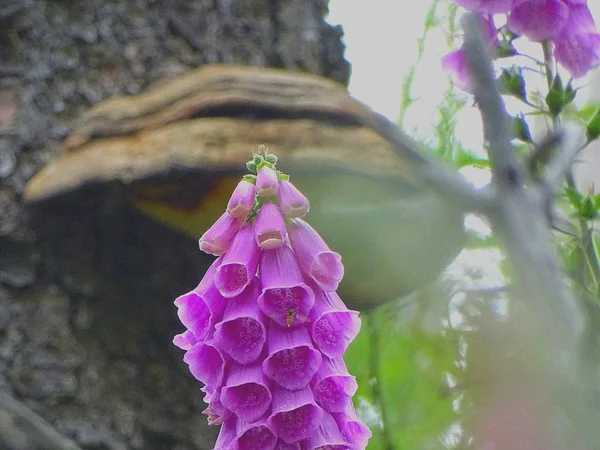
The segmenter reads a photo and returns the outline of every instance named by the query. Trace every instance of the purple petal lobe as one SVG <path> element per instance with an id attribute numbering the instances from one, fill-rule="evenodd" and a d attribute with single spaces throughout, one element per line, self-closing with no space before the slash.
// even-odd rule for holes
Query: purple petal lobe
<path id="1" fill-rule="evenodd" d="M 238 363 L 245 364 L 252 362 L 260 355 L 266 339 L 266 331 L 261 319 L 261 315 L 256 302 L 258 294 L 258 282 L 256 279 L 240 296 L 229 301 L 221 322 L 216 325 L 214 336 L 214 345 L 226 352 Z"/>
<path id="2" fill-rule="evenodd" d="M 190 371 L 195 378 L 207 385 L 214 386 L 220 385 L 222 381 L 224 370 L 224 359 L 220 352 L 212 345 L 208 343 L 200 343 L 195 344 L 192 348 L 185 353 L 184 357 L 184 361 L 189 367 Z"/>
<path id="3" fill-rule="evenodd" d="M 314 303 L 314 295 L 312 290 L 303 282 L 303 278 L 293 253 L 290 248 L 285 245 L 275 250 L 263 250 L 260 266 L 262 293 L 258 299 L 258 303 L 262 311 L 279 325 L 286 327 L 300 324 L 306 321 L 309 313 Z"/>
<path id="4" fill-rule="evenodd" d="M 357 335 L 360 330 L 361 323 L 357 312 L 348 310 L 335 292 L 323 292 L 315 287 L 315 305 L 310 315 L 313 323 L 312 328 L 312 337 L 318 349 L 331 358 L 341 357 L 346 350 L 348 346 Z"/>
<path id="5" fill-rule="evenodd" d="M 511 7 L 513 3 L 513 0 L 453 0 L 456 4 L 463 7 L 468 10 L 475 11 L 479 11 L 488 13 L 493 14 L 499 14 L 507 12 Z"/>
<path id="6" fill-rule="evenodd" d="M 221 319 L 225 307 L 226 301 L 221 295 L 217 289 L 212 284 L 212 287 L 207 287 L 201 295 L 198 288 L 177 298 L 174 302 L 178 309 L 177 313 L 183 325 L 191 331 L 197 341 L 203 340 L 210 336 L 215 323 Z M 199 287 L 205 284 L 203 279 Z"/>
<path id="7" fill-rule="evenodd" d="M 227 450 L 232 442 L 235 438 L 236 434 L 236 429 L 237 421 L 235 417 L 231 417 L 223 422 L 222 426 L 220 431 L 215 445 L 214 450 Z"/>
<path id="8" fill-rule="evenodd" d="M 261 207 L 258 213 L 255 228 L 256 243 L 260 248 L 267 249 L 275 249 L 280 247 L 284 244 L 286 236 L 286 230 L 285 221 L 278 207 L 272 203 L 266 202 Z"/>
<path id="9" fill-rule="evenodd" d="M 324 409 L 331 412 L 343 412 L 347 406 L 358 387 L 355 377 L 349 375 L 346 366 L 341 358 L 335 359 L 323 358 L 323 362 L 311 383 L 316 402 Z"/>
<path id="10" fill-rule="evenodd" d="M 278 199 L 280 208 L 284 215 L 290 218 L 297 218 L 305 216 L 308 213 L 310 206 L 308 199 L 290 182 L 286 180 L 279 181 Z"/>
<path id="11" fill-rule="evenodd" d="M 214 278 L 215 285 L 223 296 L 229 298 L 239 295 L 254 278 L 257 270 L 260 257 L 260 248 L 254 243 L 254 232 L 251 224 L 247 224 L 242 227 L 233 240 L 229 249 L 226 254 L 222 257 L 222 263 L 217 269 Z"/>
<path id="12" fill-rule="evenodd" d="M 268 340 L 269 355 L 263 363 L 263 369 L 265 374 L 286 389 L 296 390 L 305 388 L 320 366 L 322 359 L 321 354 L 312 346 L 308 330 L 304 327 L 297 327 L 290 329 L 273 324 L 269 327 Z"/>
<path id="13" fill-rule="evenodd" d="M 275 389 L 273 393 L 273 402 L 272 413 L 267 422 L 280 439 L 289 444 L 299 441 L 308 437 L 317 426 L 323 415 L 323 410 L 315 404 L 311 389 L 308 387 L 299 391 L 290 391 L 280 388 Z"/>
<path id="14" fill-rule="evenodd" d="M 223 405 L 221 401 L 221 390 L 206 386 L 203 389 L 206 393 L 203 401 L 209 405 L 202 413 L 208 416 L 208 425 L 220 425 L 232 415 L 232 412 Z"/>
<path id="15" fill-rule="evenodd" d="M 254 207 L 256 191 L 256 186 L 252 183 L 243 179 L 237 185 L 232 194 L 227 206 L 227 211 L 232 217 L 239 218 L 246 218 L 249 213 Z"/>
<path id="16" fill-rule="evenodd" d="M 278 178 L 276 172 L 271 168 L 267 166 L 263 166 L 260 170 L 257 177 L 256 186 L 256 192 L 259 196 L 264 197 L 268 197 L 276 195 L 278 188 Z"/>
<path id="17" fill-rule="evenodd" d="M 277 437 L 267 424 L 263 422 L 259 422 L 252 424 L 248 424 L 240 420 L 238 422 L 238 433 L 230 448 L 232 450 L 273 450 L 277 442 Z"/>
<path id="18" fill-rule="evenodd" d="M 296 219 L 291 224 L 288 231 L 291 244 L 300 265 L 304 273 L 311 277 L 323 290 L 330 291 L 336 290 L 344 274 L 344 268 L 339 254 L 330 250 L 328 246 L 314 229 L 307 223 L 300 219 Z"/>
<path id="19" fill-rule="evenodd" d="M 507 23 L 508 28 L 515 33 L 525 36 L 531 40 L 540 42 L 544 40 L 551 39 L 559 35 L 567 23 L 569 16 L 569 7 L 561 0 L 517 0 L 511 10 Z"/>
<path id="20" fill-rule="evenodd" d="M 469 93 L 473 93 L 473 88 L 469 70 L 464 51 L 461 47 L 461 49 L 455 50 L 451 52 L 442 58 L 442 68 L 450 78 L 453 84 L 462 90 Z"/>
<path id="21" fill-rule="evenodd" d="M 189 350 L 197 342 L 195 337 L 192 331 L 188 330 L 182 333 L 175 336 L 173 340 L 174 345 L 184 350 Z"/>
<path id="22" fill-rule="evenodd" d="M 344 413 L 336 413 L 332 414 L 345 440 L 354 444 L 357 449 L 363 449 L 367 446 L 368 442 L 372 435 L 371 431 L 359 420 L 353 405 L 350 403 L 347 407 Z"/>
<path id="23" fill-rule="evenodd" d="M 579 33 L 560 38 L 555 43 L 555 47 L 554 54 L 557 62 L 567 69 L 574 78 L 579 78 L 585 75 L 591 70 L 600 64 L 600 34 L 596 33 Z"/>
<path id="24" fill-rule="evenodd" d="M 262 370 L 262 365 L 260 363 L 250 366 L 245 366 L 234 364 L 231 367 L 229 375 L 224 387 L 222 388 L 220 399 L 224 406 L 232 411 L 239 417 L 248 422 L 252 422 L 258 419 L 266 412 L 270 405 L 271 401 L 271 394 L 268 388 L 268 382 Z"/>
<path id="25" fill-rule="evenodd" d="M 232 217 L 226 211 L 202 236 L 199 241 L 200 250 L 217 256 L 224 254 L 228 248 L 235 235 L 241 227 L 243 223 L 242 219 Z"/>
<path id="26" fill-rule="evenodd" d="M 302 450 L 300 443 L 301 442 L 287 443 L 285 441 L 279 440 L 278 440 L 274 450 Z"/>
<path id="27" fill-rule="evenodd" d="M 325 412 L 317 428 L 310 434 L 306 440 L 304 448 L 307 450 L 356 450 L 356 447 L 346 442 L 339 429 L 337 424 L 331 415 Z"/>

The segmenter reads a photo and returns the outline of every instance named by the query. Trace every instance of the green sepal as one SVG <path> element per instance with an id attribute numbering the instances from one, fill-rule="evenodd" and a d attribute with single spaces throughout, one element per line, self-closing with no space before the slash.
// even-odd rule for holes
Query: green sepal
<path id="1" fill-rule="evenodd" d="M 531 143 L 533 142 L 529 127 L 523 115 L 521 114 L 516 117 L 511 117 L 511 126 L 514 136 L 518 139 L 525 142 Z"/>
<path id="2" fill-rule="evenodd" d="M 290 176 L 284 173 L 280 172 L 277 173 L 278 179 L 278 180 L 282 180 L 289 181 L 290 177 Z"/>
<path id="3" fill-rule="evenodd" d="M 589 219 L 595 219 L 598 214 L 597 210 L 594 203 L 594 199 L 589 196 L 585 196 L 580 206 L 579 210 L 579 214 L 582 218 Z"/>
<path id="4" fill-rule="evenodd" d="M 545 101 L 550 113 L 553 117 L 557 117 L 563 110 L 565 106 L 572 102 L 576 96 L 577 90 L 573 88 L 572 84 L 570 81 L 565 88 L 563 86 L 562 81 L 559 75 L 557 74 L 547 95 Z"/>
<path id="5" fill-rule="evenodd" d="M 263 157 L 260 155 L 256 154 L 255 156 L 254 154 L 254 158 L 253 160 L 254 164 L 258 167 L 263 161 Z"/>
<path id="6" fill-rule="evenodd" d="M 522 100 L 526 100 L 526 87 L 521 67 L 512 66 L 511 68 L 503 69 L 498 81 L 502 94 L 510 95 Z"/>
<path id="7" fill-rule="evenodd" d="M 258 173 L 258 169 L 256 163 L 255 165 L 254 161 L 249 161 L 246 163 L 246 167 L 248 171 L 254 174 L 256 174 Z"/>
<path id="8" fill-rule="evenodd" d="M 278 159 L 276 155 L 272 154 L 268 154 L 265 159 L 270 163 L 274 165 L 277 163 Z"/>
<path id="9" fill-rule="evenodd" d="M 583 200 L 583 196 L 578 190 L 569 187 L 565 189 L 565 193 L 570 202 L 575 208 L 579 210 L 581 206 Z"/>
<path id="10" fill-rule="evenodd" d="M 243 180 L 244 180 L 249 182 L 253 184 L 256 184 L 256 175 L 249 174 L 242 176 Z"/>
<path id="11" fill-rule="evenodd" d="M 586 137 L 588 141 L 592 141 L 600 137 L 600 109 L 598 109 L 592 117 L 587 124 L 586 129 Z"/>

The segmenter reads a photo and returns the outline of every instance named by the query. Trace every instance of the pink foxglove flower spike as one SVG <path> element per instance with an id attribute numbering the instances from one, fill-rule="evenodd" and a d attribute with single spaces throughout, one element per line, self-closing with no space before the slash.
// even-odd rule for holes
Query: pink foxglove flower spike
<path id="1" fill-rule="evenodd" d="M 244 177 L 233 192 L 226 211 L 200 239 L 200 250 L 218 256 L 198 286 L 175 301 L 185 331 L 174 338 L 174 344 L 185 351 L 184 359 L 194 377 L 203 383 L 209 424 L 222 426 L 214 450 L 364 450 L 371 435 L 369 429 L 359 421 L 351 401 L 357 389 L 356 379 L 349 374 L 341 356 L 360 330 L 360 320 L 356 311 L 348 310 L 335 291 L 344 274 L 341 256 L 330 249 L 314 229 L 302 219 L 309 211 L 308 199 L 275 166 L 277 159 L 274 155 L 256 155 L 247 166 L 252 173 Z"/>

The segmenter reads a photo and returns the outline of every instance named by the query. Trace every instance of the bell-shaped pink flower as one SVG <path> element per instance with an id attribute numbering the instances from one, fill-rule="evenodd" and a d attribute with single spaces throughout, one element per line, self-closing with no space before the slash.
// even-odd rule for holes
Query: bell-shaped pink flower
<path id="1" fill-rule="evenodd" d="M 600 64 L 600 35 L 597 31 L 593 18 L 587 4 L 582 3 L 580 4 L 569 4 L 570 14 L 569 19 L 562 31 L 554 40 L 555 47 L 554 54 L 556 61 L 564 67 L 575 78 L 581 77 Z"/>
<path id="2" fill-rule="evenodd" d="M 483 12 L 491 14 L 497 14 L 506 13 L 511 7 L 513 3 L 513 0 L 453 0 L 455 4 L 459 5 L 468 10 L 472 11 L 476 11 Z"/>
<path id="3" fill-rule="evenodd" d="M 575 78 L 579 78 L 585 75 L 591 70 L 600 64 L 600 34 L 596 33 L 579 33 L 558 39 L 555 43 L 554 55 L 557 62 L 561 65 Z"/>
<path id="4" fill-rule="evenodd" d="M 442 68 L 448 75 L 455 86 L 464 91 L 470 93 L 474 93 L 474 89 L 470 75 L 469 69 L 464 50 L 461 48 L 451 52 L 442 58 L 441 62 Z M 497 30 L 495 25 L 493 16 L 485 14 L 478 14 L 483 26 L 484 36 L 491 52 L 495 53 L 498 47 L 498 41 Z"/>
<path id="5" fill-rule="evenodd" d="M 222 322 L 216 324 L 213 340 L 215 346 L 229 354 L 231 358 L 241 364 L 251 363 L 259 356 L 266 340 L 266 332 L 257 303 L 257 298 L 259 294 L 259 283 L 256 278 L 251 284 L 239 297 L 229 300 L 225 309 Z"/>
<path id="6" fill-rule="evenodd" d="M 223 380 L 225 359 L 221 353 L 215 346 L 208 342 L 199 342 L 186 352 L 183 358 L 193 376 L 204 384 L 214 387 L 219 386 Z"/>
<path id="7" fill-rule="evenodd" d="M 284 245 L 286 237 L 286 228 L 285 221 L 278 207 L 271 202 L 265 202 L 261 207 L 257 215 L 256 223 L 254 229 L 257 245 L 263 249 L 275 249 Z"/>
<path id="8" fill-rule="evenodd" d="M 304 216 L 308 213 L 310 206 L 308 199 L 288 180 L 281 180 L 279 183 L 278 195 L 279 205 L 282 212 L 286 217 L 293 218 L 299 218 Z"/>
<path id="9" fill-rule="evenodd" d="M 293 443 L 306 438 L 316 429 L 323 415 L 323 411 L 320 407 L 316 405 L 311 389 L 308 387 L 298 391 L 291 391 L 281 388 L 275 388 L 273 392 L 272 413 L 267 422 L 280 439 L 287 443 Z"/>
<path id="10" fill-rule="evenodd" d="M 341 357 L 346 350 L 348 346 L 358 334 L 360 330 L 361 322 L 356 311 L 348 310 L 339 297 L 336 292 L 324 292 L 314 287 L 315 299 L 315 303 L 310 315 L 310 320 L 312 324 L 312 328 L 311 332 L 313 340 L 318 349 L 326 355 L 332 358 Z"/>
<path id="11" fill-rule="evenodd" d="M 278 184 L 279 182 L 277 174 L 274 169 L 268 166 L 263 166 L 260 170 L 257 177 L 256 186 L 256 193 L 261 197 L 270 197 L 276 195 L 278 190 Z"/>
<path id="12" fill-rule="evenodd" d="M 233 240 L 226 254 L 222 257 L 222 261 L 214 276 L 214 283 L 223 296 L 229 298 L 239 295 L 250 283 L 254 278 L 256 274 L 260 257 L 260 249 L 256 244 L 254 238 L 254 231 L 251 224 L 247 222 L 239 231 Z"/>
<path id="13" fill-rule="evenodd" d="M 332 359 L 325 357 L 321 366 L 315 375 L 311 383 L 315 400 L 322 408 L 330 412 L 343 412 L 351 400 L 352 396 L 356 393 L 358 386 L 355 378 L 348 373 L 346 366 L 341 358 Z"/>
<path id="14" fill-rule="evenodd" d="M 206 386 L 200 390 L 205 391 L 204 402 L 209 406 L 202 413 L 208 416 L 208 425 L 220 425 L 232 415 L 232 412 L 223 405 L 220 400 L 221 390 L 210 386 Z"/>
<path id="15" fill-rule="evenodd" d="M 250 424 L 242 420 L 238 420 L 237 427 L 238 433 L 228 449 L 229 450 L 274 450 L 277 442 L 277 437 L 268 425 L 261 421 Z"/>
<path id="16" fill-rule="evenodd" d="M 262 370 L 262 365 L 260 362 L 252 365 L 246 365 L 232 364 L 227 380 L 221 391 L 220 399 L 223 405 L 234 413 L 240 418 L 248 422 L 253 422 L 265 414 L 271 403 L 271 393 L 268 387 L 268 381 Z"/>
<path id="17" fill-rule="evenodd" d="M 302 275 L 292 251 L 289 246 L 285 245 L 275 250 L 263 250 L 260 265 L 260 276 L 262 288 L 262 293 L 258 299 L 258 304 L 263 312 L 278 324 L 284 327 L 288 327 L 305 322 L 314 303 L 314 293 L 303 281 Z"/>
<path id="18" fill-rule="evenodd" d="M 221 320 L 227 300 L 220 293 L 213 284 L 206 287 L 207 283 L 203 280 L 197 288 L 177 298 L 174 303 L 178 309 L 177 313 L 180 320 L 185 327 L 193 333 L 195 339 L 199 341 L 207 339 L 216 323 Z"/>
<path id="19" fill-rule="evenodd" d="M 305 326 L 301 326 L 290 329 L 273 324 L 269 327 L 267 340 L 268 350 L 268 356 L 263 363 L 263 370 L 266 375 L 283 387 L 290 390 L 296 390 L 305 388 L 313 377 L 321 365 L 322 359 L 321 353 L 316 350 L 312 345 L 309 333 Z"/>
<path id="20" fill-rule="evenodd" d="M 441 63 L 443 71 L 446 72 L 455 86 L 464 91 L 472 94 L 474 91 L 464 50 L 460 48 L 449 53 L 442 58 Z"/>
<path id="21" fill-rule="evenodd" d="M 235 438 L 237 431 L 237 419 L 234 415 L 223 422 L 215 445 L 214 450 L 228 450 L 230 445 Z"/>
<path id="22" fill-rule="evenodd" d="M 559 35 L 567 23 L 569 18 L 569 8 L 563 0 L 516 0 L 511 10 L 507 23 L 508 28 L 514 33 L 525 36 L 530 40 L 539 42 L 553 38 Z"/>
<path id="23" fill-rule="evenodd" d="M 256 186 L 252 183 L 246 180 L 242 180 L 237 185 L 232 194 L 227 206 L 227 211 L 232 217 L 245 219 L 253 208 L 255 203 L 256 190 Z"/>
<path id="24" fill-rule="evenodd" d="M 344 267 L 341 261 L 341 257 L 338 253 L 331 251 L 325 242 L 313 228 L 307 223 L 301 219 L 295 219 L 289 226 L 288 233 L 291 245 L 296 256 L 300 266 L 305 274 L 311 277 L 323 290 L 330 291 L 335 291 L 343 277 L 344 273 Z"/>
<path id="25" fill-rule="evenodd" d="M 324 412 L 320 422 L 316 429 L 307 437 L 303 449 L 310 450 L 334 449 L 337 450 L 355 450 L 357 447 L 347 442 L 340 431 L 333 417 L 329 413 Z"/>
<path id="26" fill-rule="evenodd" d="M 184 350 L 188 350 L 198 342 L 194 335 L 192 331 L 188 330 L 182 333 L 175 336 L 173 340 L 174 345 Z"/>
<path id="27" fill-rule="evenodd" d="M 233 217 L 226 212 L 202 235 L 199 241 L 199 248 L 206 253 L 219 256 L 227 251 L 231 242 L 243 224 L 243 219 Z"/>
<path id="28" fill-rule="evenodd" d="M 357 449 L 363 449 L 367 446 L 368 442 L 372 435 L 371 431 L 359 420 L 353 405 L 350 402 L 343 413 L 332 413 L 333 416 L 345 440 L 354 444 Z"/>

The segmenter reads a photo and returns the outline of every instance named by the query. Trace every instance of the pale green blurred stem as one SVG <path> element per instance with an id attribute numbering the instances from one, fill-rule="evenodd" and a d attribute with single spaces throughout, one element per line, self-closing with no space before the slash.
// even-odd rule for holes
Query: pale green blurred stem
<path id="1" fill-rule="evenodd" d="M 593 231 L 588 220 L 583 219 L 579 219 L 580 236 L 583 265 L 581 269 L 582 273 L 582 280 L 585 284 L 586 274 L 591 278 L 593 285 L 593 293 L 596 297 L 599 288 L 600 272 L 600 261 L 598 257 L 593 239 Z M 544 65 L 547 84 L 549 91 L 551 89 L 554 81 L 554 60 L 551 45 L 549 41 L 542 42 L 544 61 Z M 567 185 L 572 189 L 577 190 L 577 188 L 572 171 L 569 171 L 566 176 Z M 554 132 L 558 131 L 560 124 L 560 116 L 553 117 L 552 123 Z"/>

